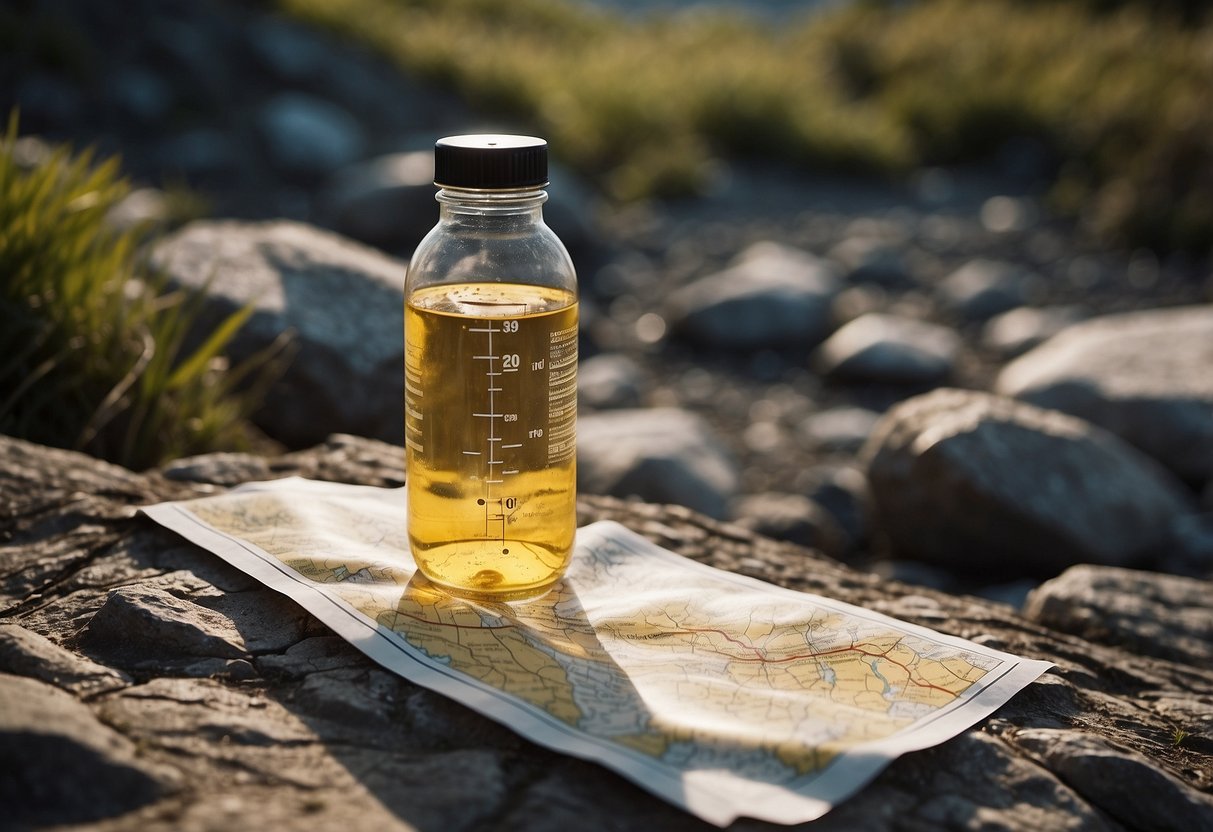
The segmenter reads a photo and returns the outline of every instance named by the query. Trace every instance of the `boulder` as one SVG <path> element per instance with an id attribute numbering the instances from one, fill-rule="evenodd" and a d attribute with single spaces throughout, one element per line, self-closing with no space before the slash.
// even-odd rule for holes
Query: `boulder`
<path id="1" fill-rule="evenodd" d="M 248 46 L 263 67 L 290 85 L 309 81 L 334 68 L 330 62 L 333 57 L 332 52 L 323 36 L 318 32 L 305 26 L 275 16 L 254 21 L 248 28 Z"/>
<path id="2" fill-rule="evenodd" d="M 809 469 L 802 478 L 803 494 L 831 515 L 842 535 L 842 547 L 844 551 L 851 551 L 867 541 L 871 533 L 870 516 L 870 495 L 868 482 L 864 472 L 851 464 L 838 465 L 820 465 Z"/>
<path id="3" fill-rule="evenodd" d="M 137 505 L 216 493 L 250 465 L 233 457 L 192 463 L 195 478 L 213 471 L 216 483 L 167 479 L 158 470 L 139 475 L 89 458 L 0 436 L 0 506 L 4 507 L 4 568 L 0 570 L 1 645 L 0 662 L 23 678 L 0 675 L 0 791 L 6 823 L 16 828 L 88 823 L 106 828 L 439 829 L 686 829 L 710 828 L 601 767 L 532 746 L 504 727 L 430 691 L 391 676 L 317 623 L 296 629 L 289 601 L 277 608 L 213 557 L 136 514 Z M 578 498 L 579 521 L 617 520 L 682 556 L 825 596 L 1057 665 L 983 722 L 943 745 L 900 757 L 856 796 L 816 823 L 826 829 L 897 830 L 982 827 L 1014 829 L 1204 828 L 1207 822 L 1213 760 L 1213 671 L 1135 652 L 1132 645 L 1109 646 L 1026 621 L 1007 606 L 903 584 L 849 568 L 811 549 L 774 541 L 682 508 L 583 494 Z M 146 643 L 128 646 L 146 661 L 136 684 L 83 658 L 74 639 L 118 587 L 166 589 L 223 610 L 248 647 L 260 643 L 243 677 L 185 678 L 162 661 L 163 651 Z M 345 436 L 271 460 L 270 476 L 298 475 L 380 486 L 401 484 L 403 462 L 397 446 Z M 282 639 L 255 638 L 270 617 L 279 619 Z M 123 687 L 75 686 L 84 679 L 117 680 Z M 119 650 L 101 639 L 96 646 L 109 655 Z"/>
<path id="4" fill-rule="evenodd" d="M 251 304 L 253 314 L 228 347 L 234 361 L 244 361 L 289 336 L 298 349 L 292 361 L 262 400 L 253 418 L 268 435 L 295 448 L 315 442 L 334 430 L 401 442 L 403 429 L 403 312 L 404 264 L 337 235 L 295 222 L 196 221 L 156 245 L 152 260 L 176 284 L 203 292 L 206 302 L 193 339 L 200 341 L 226 316 Z"/>
<path id="5" fill-rule="evenodd" d="M 713 348 L 751 350 L 790 344 L 812 345 L 821 341 L 830 331 L 832 324 L 831 305 L 837 289 L 837 280 L 832 267 L 805 252 L 769 242 L 752 245 L 733 266 L 701 278 L 673 293 L 668 300 L 665 316 L 673 331 L 697 343 Z"/>
<path id="6" fill-rule="evenodd" d="M 1084 564 L 1073 567 L 1034 590 L 1028 598 L 1024 611 L 1025 616 L 1052 629 L 1077 635 L 1089 641 L 1125 646 L 1133 652 L 1213 668 L 1213 585 L 1208 581 L 1158 573 Z"/>
<path id="7" fill-rule="evenodd" d="M 1019 268 L 1009 263 L 976 258 L 966 263 L 944 278 L 935 289 L 943 305 L 964 320 L 982 321 L 1021 305 L 1025 299 L 1025 276 Z"/>
<path id="8" fill-rule="evenodd" d="M 1165 553 L 1159 566 L 1161 572 L 1213 579 L 1213 511 L 1204 513 L 1187 515 L 1178 519 L 1171 527 L 1169 537 L 1165 545 Z"/>
<path id="9" fill-rule="evenodd" d="M 902 290 L 916 286 L 916 280 L 906 263 L 904 253 L 898 246 L 873 237 L 860 235 L 846 238 L 831 248 L 828 253 L 829 258 L 842 266 L 844 279 L 849 284 L 870 284 L 893 290 Z"/>
<path id="10" fill-rule="evenodd" d="M 1039 406 L 1067 412 L 1103 427 L 1153 457 L 1187 481 L 1200 484 L 1213 477 L 1213 304 L 1104 316 L 1075 324 L 1005 367 L 996 379 L 995 390 Z"/>
<path id="11" fill-rule="evenodd" d="M 257 122 L 272 164 L 285 173 L 311 177 L 321 176 L 352 162 L 361 155 L 367 139 L 357 121 L 343 108 L 329 101 L 299 92 L 283 92 L 274 96 L 264 104 Z"/>
<path id="12" fill-rule="evenodd" d="M 613 410 L 581 417 L 578 426 L 578 489 L 591 493 L 624 497 L 635 496 L 649 501 L 680 504 L 715 518 L 726 517 L 728 502 L 739 488 L 739 473 L 735 462 L 721 441 L 715 437 L 706 422 L 691 412 L 674 408 Z"/>
<path id="13" fill-rule="evenodd" d="M 835 557 L 841 556 L 847 546 L 846 535 L 832 514 L 804 495 L 774 492 L 746 496 L 735 501 L 732 511 L 735 521 L 739 526 L 773 538 L 816 549 Z"/>
<path id="14" fill-rule="evenodd" d="M 840 380 L 897 384 L 931 384 L 944 380 L 951 373 L 961 342 L 956 333 L 946 327 L 900 316 L 869 312 L 849 322 L 834 333 L 816 351 L 814 358 L 816 366 L 826 375 Z"/>
<path id="15" fill-rule="evenodd" d="M 163 169 L 177 171 L 202 179 L 210 177 L 218 178 L 233 175 L 242 163 L 242 149 L 239 141 L 228 132 L 209 127 L 195 127 L 162 139 L 157 154 L 157 162 Z"/>
<path id="16" fill-rule="evenodd" d="M 982 344 L 1005 359 L 1017 357 L 1086 317 L 1086 311 L 1077 306 L 1035 307 L 1022 306 L 997 315 L 986 323 L 982 331 Z"/>
<path id="17" fill-rule="evenodd" d="M 621 354 L 610 353 L 599 355 L 583 360 L 578 368 L 578 404 L 599 410 L 638 407 L 641 403 L 641 393 L 644 386 L 641 369 L 633 359 Z"/>
<path id="18" fill-rule="evenodd" d="M 121 587 L 111 591 L 103 604 L 91 618 L 80 639 L 80 645 L 91 652 L 113 652 L 106 657 L 120 660 L 135 655 L 152 657 L 161 660 L 190 657 L 243 658 L 247 652 L 243 639 L 229 618 L 154 586 Z"/>
<path id="19" fill-rule="evenodd" d="M 1115 437 L 1075 417 L 976 391 L 942 389 L 902 402 L 888 412 L 863 450 L 878 524 L 897 553 L 969 573 L 1010 577 L 1055 575 L 1074 563 L 1087 562 L 1117 566 L 1146 564 L 1166 538 L 1170 524 L 1193 509 L 1184 488 L 1162 468 Z"/>
<path id="20" fill-rule="evenodd" d="M 438 220 L 438 205 L 435 200 L 433 151 L 426 150 L 388 154 L 343 168 L 335 174 L 318 201 L 317 212 L 326 225 L 357 240 L 387 249 L 411 252 Z"/>
<path id="21" fill-rule="evenodd" d="M 801 435 L 815 447 L 824 451 L 834 451 L 848 453 L 856 453 L 863 445 L 880 419 L 881 413 L 865 408 L 844 406 L 818 412 L 804 418 L 798 426 Z"/>

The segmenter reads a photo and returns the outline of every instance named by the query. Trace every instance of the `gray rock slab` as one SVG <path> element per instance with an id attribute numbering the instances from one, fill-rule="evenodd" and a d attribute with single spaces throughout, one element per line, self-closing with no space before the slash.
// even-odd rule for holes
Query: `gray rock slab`
<path id="1" fill-rule="evenodd" d="M 735 460 L 703 419 L 690 412 L 674 408 L 611 410 L 582 417 L 578 425 L 578 489 L 591 493 L 623 497 L 636 496 L 649 501 L 681 504 L 718 519 L 726 516 L 728 502 L 739 489 L 739 474 Z"/>
<path id="2" fill-rule="evenodd" d="M 88 707 L 68 693 L 36 680 L 0 673 L 0 771 L 0 803 L 3 807 L 3 824 L 9 828 L 25 828 L 96 821 L 121 815 L 162 798 L 174 790 L 178 779 L 172 768 L 140 761 L 134 742 L 98 720 Z"/>
<path id="3" fill-rule="evenodd" d="M 1076 730 L 1056 730 L 1037 728 L 1017 732 L 1012 742 L 1037 756 L 1060 773 L 1073 788 L 1088 796 L 1116 821 L 1128 828 L 1190 830 L 1213 828 L 1213 797 L 1198 791 L 1174 777 L 1151 766 L 1148 760 L 1139 753 L 1119 747 L 1096 735 Z"/>
<path id="4" fill-rule="evenodd" d="M 269 654 L 257 657 L 256 663 L 263 673 L 293 678 L 302 678 L 314 672 L 362 666 L 366 663 L 365 657 L 340 637 L 325 635 L 303 639 L 279 654 Z"/>
<path id="5" fill-rule="evenodd" d="M 389 718 L 397 702 L 401 700 L 406 686 L 398 676 L 379 670 L 371 670 L 364 667 L 356 667 L 319 671 L 306 675 L 293 700 L 305 712 L 316 717 L 341 722 L 367 724 L 380 723 Z"/>
<path id="6" fill-rule="evenodd" d="M 1192 509 L 1183 487 L 1158 465 L 1115 437 L 1074 417 L 976 391 L 941 389 L 900 403 L 888 412 L 863 450 L 878 524 L 898 553 L 968 572 L 1010 577 L 1055 575 L 1074 563 L 1089 562 L 1118 566 L 1144 563 L 1165 537 L 1170 524 Z"/>
<path id="7" fill-rule="evenodd" d="M 402 443 L 403 407 L 403 296 L 405 264 L 335 234 L 295 222 L 196 221 L 156 245 L 152 260 L 179 285 L 204 292 L 207 304 L 194 340 L 200 341 L 222 318 L 250 304 L 255 311 L 227 350 L 235 361 L 246 360 L 288 334 L 298 350 L 279 381 L 270 388 L 253 418 L 274 438 L 294 447 L 321 441 L 334 430 Z"/>
<path id="8" fill-rule="evenodd" d="M 130 677 L 120 671 L 96 663 L 58 645 L 41 635 L 16 624 L 0 624 L 0 672 L 35 678 L 82 697 L 86 697 L 120 689 L 133 683 Z"/>
<path id="9" fill-rule="evenodd" d="M 757 349 L 788 344 L 817 344 L 828 334 L 832 326 L 831 304 L 839 285 L 832 266 L 805 252 L 769 242 L 754 244 L 742 254 L 738 263 L 724 270 L 701 278 L 673 293 L 668 300 L 665 317 L 674 331 L 700 344 L 719 349 Z"/>
<path id="10" fill-rule="evenodd" d="M 315 740 L 315 734 L 306 722 L 279 701 L 266 696 L 255 688 L 243 689 L 218 680 L 161 677 L 104 698 L 99 704 L 99 713 L 106 722 L 141 743 L 165 745 L 180 752 L 221 757 L 225 756 L 225 749 L 214 745 L 261 747 L 274 743 L 303 745 Z"/>
<path id="11" fill-rule="evenodd" d="M 250 454 L 235 452 L 220 452 L 194 457 L 187 457 L 172 461 L 161 468 L 163 474 L 170 479 L 191 482 L 199 482 L 233 486 L 246 482 L 270 479 L 270 466 L 264 458 Z"/>
<path id="12" fill-rule="evenodd" d="M 847 323 L 831 335 L 817 350 L 813 362 L 826 375 L 840 380 L 908 384 L 934 383 L 944 380 L 951 372 L 961 345 L 960 337 L 947 327 L 901 316 L 877 313 L 867 313 Z"/>
<path id="13" fill-rule="evenodd" d="M 221 593 L 212 598 L 198 599 L 197 603 L 233 622 L 239 635 L 239 641 L 247 652 L 254 654 L 280 652 L 304 639 L 309 629 L 310 616 L 296 604 L 279 593 L 261 587 L 249 591 Z"/>
<path id="14" fill-rule="evenodd" d="M 442 753 L 411 756 L 365 752 L 343 755 L 342 763 L 356 779 L 373 793 L 383 795 L 386 806 L 418 830 L 438 829 L 456 832 L 480 827 L 482 821 L 498 813 L 511 799 L 508 764 L 499 753 L 486 749 L 458 749 Z M 405 795 L 397 786 L 401 783 L 426 783 L 426 787 Z"/>
<path id="15" fill-rule="evenodd" d="M 1088 640 L 1127 646 L 1135 652 L 1213 668 L 1213 582 L 1157 573 L 1083 564 L 1073 567 L 1034 590 L 1030 595 L 1024 609 L 1025 616 L 1053 629 L 1078 635 Z"/>
<path id="16" fill-rule="evenodd" d="M 90 651 L 102 656 L 118 658 L 135 654 L 168 658 L 184 656 L 223 659 L 237 659 L 247 655 L 244 642 L 230 618 L 153 586 L 136 585 L 111 591 L 102 607 L 93 615 L 81 637 L 81 644 Z"/>
<path id="17" fill-rule="evenodd" d="M 142 683 L 75 702 L 93 721 L 73 722 L 23 706 L 71 695 L 29 678 L 15 695 L 0 687 L 0 725 L 17 713 L 21 734 L 38 733 L 49 720 L 73 752 L 39 784 L 56 789 L 52 774 L 72 774 L 51 797 L 57 808 L 47 824 L 97 821 L 96 828 L 196 832 L 250 828 L 311 832 L 319 830 L 652 829 L 704 832 L 711 828 L 598 765 L 549 752 L 439 694 L 410 684 L 379 685 L 380 668 L 327 635 L 247 660 L 197 657 L 196 664 L 242 665 L 247 675 L 189 678 L 154 648 L 137 648 L 146 664 L 133 674 Z M 577 498 L 580 522 L 615 519 L 678 554 L 797 590 L 812 592 L 1057 665 L 982 723 L 941 746 L 898 758 L 857 795 L 812 825 L 815 830 L 1056 829 L 1093 830 L 1151 827 L 1141 818 L 1158 817 L 1158 828 L 1200 828 L 1186 812 L 1213 791 L 1213 671 L 1062 633 L 1025 619 L 1004 605 L 902 584 L 842 565 L 813 550 L 779 542 L 679 507 L 582 494 Z M 86 568 L 99 580 L 138 580 L 203 605 L 249 588 L 213 566 L 210 554 L 174 539 L 134 513 L 133 506 L 217 492 L 214 484 L 165 479 L 159 472 L 134 474 L 76 455 L 0 436 L 0 506 L 16 506 L 6 522 L 0 588 L 15 602 L 6 609 L 6 623 L 37 632 L 78 656 L 77 633 L 107 596 L 108 586 L 80 584 Z M 403 475 L 399 448 L 371 440 L 338 435 L 322 446 L 272 459 L 272 473 L 377 485 L 398 485 Z M 126 768 L 125 748 L 168 789 L 146 804 L 121 805 L 103 819 L 92 814 L 97 758 L 78 751 L 98 724 L 125 743 L 111 758 Z M 1115 760 L 1080 771 L 1088 739 L 1131 757 L 1127 779 Z M 18 802 L 4 801 L 5 823 L 23 828 L 33 791 L 17 780 Z M 56 570 L 41 570 L 35 582 L 18 577 L 50 552 L 59 552 Z M 237 631 L 253 610 L 237 605 L 228 610 Z M 1126 814 L 1126 794 L 1141 804 L 1141 814 Z M 743 819 L 736 830 L 769 828 Z M 279 657 L 293 662 L 279 672 L 270 667 Z M 1135 780 L 1147 785 L 1133 792 L 1122 784 Z M 176 570 L 153 580 L 145 573 Z M 1176 728 L 1189 732 L 1175 743 Z"/>
<path id="18" fill-rule="evenodd" d="M 996 379 L 996 391 L 1037 405 L 1070 413 L 1107 429 L 1154 457 L 1186 480 L 1198 483 L 1213 479 L 1213 304 L 1099 317 L 1073 325 L 1005 367 Z"/>

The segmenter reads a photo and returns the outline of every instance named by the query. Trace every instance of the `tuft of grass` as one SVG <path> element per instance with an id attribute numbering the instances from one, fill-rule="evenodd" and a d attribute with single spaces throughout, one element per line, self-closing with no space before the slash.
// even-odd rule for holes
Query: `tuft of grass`
<path id="1" fill-rule="evenodd" d="M 1181 728 L 1175 728 L 1172 733 L 1172 746 L 1177 747 L 1181 746 L 1186 739 L 1190 736 L 1189 732 Z"/>
<path id="2" fill-rule="evenodd" d="M 117 159 L 95 162 L 90 151 L 74 155 L 65 147 L 35 158 L 18 152 L 18 127 L 14 114 L 0 143 L 0 432 L 51 445 L 81 450 L 138 470 L 182 455 L 245 446 L 251 397 L 236 394 L 234 386 L 253 375 L 264 375 L 264 358 L 230 370 L 220 352 L 251 313 L 251 307 L 231 315 L 193 351 L 183 349 L 188 330 L 200 311 L 202 296 L 166 290 L 165 279 L 151 272 L 136 252 L 142 238 L 135 232 L 113 230 L 104 217 L 131 189 L 120 176 Z"/>
<path id="3" fill-rule="evenodd" d="M 1057 165 L 1051 199 L 1059 210 L 1078 217 L 1106 239 L 1167 249 L 1209 250 L 1213 238 L 1213 26 L 1182 26 L 1174 17 L 1128 3 L 1114 12 L 1098 13 L 1079 3 L 931 0 L 898 11 L 864 4 L 821 23 L 822 34 L 847 58 L 845 80 L 911 132 L 915 157 L 926 162 L 955 162 L 991 154 L 1010 138 L 1031 137 L 1047 148 Z"/>
<path id="4" fill-rule="evenodd" d="M 925 0 L 913 3 L 862 2 L 775 29 L 738 13 L 705 10 L 631 18 L 566 0 L 277 0 L 285 11 L 370 44 L 410 71 L 447 85 L 486 111 L 518 119 L 550 137 L 555 152 L 618 199 L 693 193 L 709 182 L 715 159 L 751 154 L 810 167 L 899 175 L 918 165 L 958 163 L 991 155 L 1011 139 L 1032 139 L 1049 151 L 1055 165 L 1053 203 L 1111 241 L 1202 251 L 1213 245 L 1213 27 L 1194 4 L 1178 0 L 1164 5 L 1096 0 L 1090 2 Z"/>

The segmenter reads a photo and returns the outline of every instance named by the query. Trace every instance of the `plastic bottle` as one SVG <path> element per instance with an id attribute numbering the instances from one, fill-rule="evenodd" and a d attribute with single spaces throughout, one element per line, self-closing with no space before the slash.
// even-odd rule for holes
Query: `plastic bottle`
<path id="1" fill-rule="evenodd" d="M 575 270 L 566 248 L 543 221 L 542 206 L 547 198 L 547 143 L 541 138 L 505 135 L 466 135 L 440 139 L 435 146 L 435 179 L 441 219 L 412 255 L 405 288 L 405 386 L 408 532 L 414 558 L 423 576 L 451 594 L 489 600 L 515 600 L 542 595 L 563 575 L 571 555 L 575 530 L 575 457 L 578 303 Z"/>

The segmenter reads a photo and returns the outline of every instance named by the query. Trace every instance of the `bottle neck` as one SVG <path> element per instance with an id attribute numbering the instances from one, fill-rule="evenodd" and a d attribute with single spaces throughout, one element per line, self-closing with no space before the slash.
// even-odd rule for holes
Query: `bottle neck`
<path id="1" fill-rule="evenodd" d="M 442 220 L 457 222 L 469 220 L 490 221 L 495 218 L 515 222 L 528 220 L 540 221 L 542 217 L 542 206 L 548 197 L 547 192 L 541 189 L 476 191 L 446 187 L 439 190 L 435 198 L 440 204 L 440 216 Z"/>

